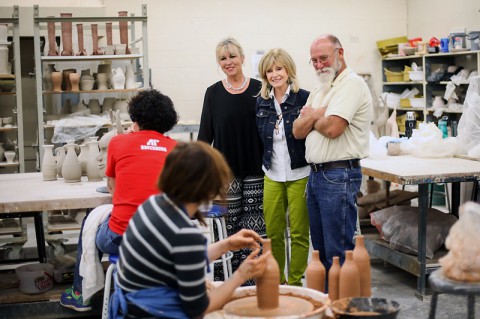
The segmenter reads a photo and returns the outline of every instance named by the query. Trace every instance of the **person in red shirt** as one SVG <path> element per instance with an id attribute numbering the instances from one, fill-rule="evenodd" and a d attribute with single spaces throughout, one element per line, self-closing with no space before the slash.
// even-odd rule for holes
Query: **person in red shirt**
<path id="1" fill-rule="evenodd" d="M 107 217 L 100 220 L 96 233 L 95 242 L 100 258 L 103 253 L 112 254 L 118 254 L 119 248 L 123 235 L 130 219 L 134 214 L 138 206 L 146 200 L 151 195 L 158 193 L 156 183 L 164 165 L 165 159 L 168 154 L 176 145 L 176 141 L 163 134 L 172 129 L 178 120 L 178 115 L 170 98 L 156 90 L 147 90 L 141 92 L 130 100 L 128 111 L 133 124 L 126 133 L 114 136 L 108 145 L 106 174 L 108 181 L 107 185 L 112 195 L 112 201 L 113 207 L 110 214 L 104 213 Z M 100 206 L 90 213 L 83 221 L 78 244 L 77 260 L 75 265 L 73 286 L 62 293 L 60 301 L 61 305 L 79 311 L 88 311 L 92 309 L 90 302 L 91 293 L 84 299 L 82 294 L 84 282 L 84 278 L 80 275 L 80 266 L 83 252 L 82 247 L 83 228 L 88 216 L 99 216 L 101 212 L 95 215 L 95 210 L 100 211 Z"/>

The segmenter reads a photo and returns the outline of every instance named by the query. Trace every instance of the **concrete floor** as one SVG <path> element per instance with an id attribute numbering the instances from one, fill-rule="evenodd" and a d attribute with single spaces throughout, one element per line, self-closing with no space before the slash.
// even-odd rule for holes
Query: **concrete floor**
<path id="1" fill-rule="evenodd" d="M 392 265 L 386 264 L 382 261 L 378 259 L 372 259 L 372 293 L 373 297 L 385 298 L 397 301 L 400 306 L 400 311 L 396 319 L 428 318 L 430 309 L 431 293 L 428 288 L 426 298 L 422 301 L 415 297 L 417 277 Z M 438 319 L 467 318 L 467 297 L 455 295 L 439 295 L 437 304 L 436 317 Z M 476 301 L 475 308 L 476 318 L 480 318 L 480 304 Z"/>

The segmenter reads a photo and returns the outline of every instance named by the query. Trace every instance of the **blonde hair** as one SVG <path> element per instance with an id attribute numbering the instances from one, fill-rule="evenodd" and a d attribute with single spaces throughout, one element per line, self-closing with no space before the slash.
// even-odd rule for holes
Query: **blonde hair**
<path id="1" fill-rule="evenodd" d="M 299 85 L 298 81 L 296 77 L 296 67 L 295 63 L 292 58 L 284 49 L 279 48 L 275 48 L 268 51 L 262 58 L 259 64 L 258 70 L 262 80 L 262 86 L 259 94 L 262 98 L 266 99 L 270 98 L 269 94 L 271 89 L 271 86 L 268 81 L 266 74 L 268 70 L 272 68 L 274 64 L 284 67 L 289 77 L 286 83 L 290 84 L 292 93 L 295 93 L 299 91 Z"/>
<path id="2" fill-rule="evenodd" d="M 231 50 L 233 49 L 233 47 L 237 48 L 238 52 L 243 59 L 244 57 L 244 52 L 242 47 L 239 42 L 235 38 L 231 37 L 228 37 L 223 39 L 217 44 L 216 51 L 216 58 L 217 62 L 219 62 L 225 50 L 231 53 L 235 51 Z"/>

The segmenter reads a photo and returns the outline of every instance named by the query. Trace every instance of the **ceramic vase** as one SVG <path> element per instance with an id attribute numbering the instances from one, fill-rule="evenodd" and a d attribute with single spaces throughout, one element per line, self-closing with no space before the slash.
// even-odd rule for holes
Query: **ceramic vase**
<path id="1" fill-rule="evenodd" d="M 114 49 L 112 37 L 112 24 L 111 22 L 107 22 L 106 25 L 106 29 L 107 45 L 105 49 L 105 54 L 108 55 L 114 55 Z"/>
<path id="2" fill-rule="evenodd" d="M 55 28 L 55 22 L 51 21 L 47 23 L 48 41 L 48 45 L 49 49 L 48 52 L 48 56 L 58 56 L 58 50 L 56 41 Z M 54 18 L 53 16 L 49 16 L 49 18 Z"/>
<path id="3" fill-rule="evenodd" d="M 52 91 L 52 72 L 56 72 L 55 65 L 56 64 L 48 64 L 45 69 L 44 74 L 44 89 L 47 91 Z"/>
<path id="4" fill-rule="evenodd" d="M 96 24 L 91 24 L 92 42 L 93 50 L 92 55 L 101 55 L 101 52 L 99 51 L 98 44 L 98 25 Z"/>
<path id="5" fill-rule="evenodd" d="M 325 268 L 323 264 L 320 260 L 319 251 L 315 250 L 312 252 L 311 259 L 307 267 L 305 272 L 306 284 L 308 288 L 314 289 L 318 291 L 325 292 L 325 281 L 326 273 Z"/>
<path id="6" fill-rule="evenodd" d="M 88 146 L 85 144 L 83 144 L 79 146 L 80 148 L 80 152 L 78 156 L 78 160 L 79 160 L 82 171 L 82 176 L 86 176 L 87 167 L 88 153 Z"/>
<path id="7" fill-rule="evenodd" d="M 125 75 L 122 69 L 122 68 L 119 67 L 113 70 L 112 71 L 112 80 L 113 88 L 118 90 L 119 89 L 124 89 L 125 87 Z"/>
<path id="8" fill-rule="evenodd" d="M 334 256 L 332 264 L 328 273 L 328 294 L 330 301 L 334 301 L 339 299 L 339 280 L 341 267 L 340 265 L 340 261 L 338 256 Z"/>
<path id="9" fill-rule="evenodd" d="M 77 73 L 69 73 L 69 81 L 71 86 L 71 90 L 69 90 L 73 92 L 77 92 L 79 91 L 79 87 L 80 75 Z"/>
<path id="10" fill-rule="evenodd" d="M 103 73 L 107 74 L 107 89 L 113 88 L 112 87 L 111 82 L 112 74 L 111 61 L 103 61 L 103 63 L 98 65 L 97 70 L 97 74 L 99 73 Z"/>
<path id="11" fill-rule="evenodd" d="M 121 21 L 119 22 L 120 38 L 120 43 L 124 45 L 126 49 L 125 54 L 129 54 L 130 53 L 128 47 L 128 21 Z M 118 14 L 119 17 L 124 17 L 128 16 L 128 12 L 126 11 L 119 11 Z"/>
<path id="12" fill-rule="evenodd" d="M 98 141 L 93 141 L 86 143 L 86 144 L 88 148 L 88 155 L 86 167 L 86 171 L 88 179 L 88 181 L 100 181 L 103 179 L 100 173 L 98 165 L 98 159 L 100 155 L 99 146 L 99 145 Z"/>
<path id="13" fill-rule="evenodd" d="M 14 163 L 15 157 L 16 157 L 16 153 L 13 151 L 6 151 L 4 152 L 4 156 L 5 158 L 7 163 L 11 164 Z M 56 175 L 56 170 L 55 172 L 55 177 Z"/>
<path id="14" fill-rule="evenodd" d="M 62 45 L 63 49 L 61 55 L 64 56 L 71 56 L 73 55 L 72 42 L 72 22 L 61 22 L 62 40 Z M 59 15 L 63 18 L 67 18 L 72 17 L 72 13 L 62 13 Z"/>
<path id="15" fill-rule="evenodd" d="M 345 253 L 345 260 L 342 266 L 340 271 L 339 286 L 339 298 L 341 299 L 351 297 L 360 297 L 360 276 L 359 271 L 357 266 L 353 260 L 353 251 L 347 250 Z"/>
<path id="16" fill-rule="evenodd" d="M 135 78 L 133 68 L 133 66 L 131 62 L 127 64 L 126 63 L 125 82 L 125 88 L 128 89 L 133 89 L 136 87 L 135 84 Z"/>
<path id="17" fill-rule="evenodd" d="M 90 110 L 91 114 L 97 114 L 97 115 L 102 113 L 101 107 L 98 99 L 90 99 L 89 104 L 88 102 L 88 107 Z"/>
<path id="18" fill-rule="evenodd" d="M 43 145 L 44 152 L 43 157 L 41 170 L 42 172 L 43 180 L 46 181 L 56 180 L 57 178 L 57 173 L 55 157 L 53 155 L 53 149 L 54 145 Z"/>
<path id="19" fill-rule="evenodd" d="M 66 154 L 65 148 L 64 146 L 60 146 L 55 149 L 56 160 L 57 164 L 56 166 L 57 170 L 57 177 L 62 178 L 62 168 L 63 162 L 65 158 Z"/>
<path id="20" fill-rule="evenodd" d="M 74 69 L 65 69 L 62 71 L 62 75 L 63 87 L 64 91 L 71 91 L 71 86 L 70 79 L 69 77 L 70 73 L 74 73 L 77 71 Z"/>
<path id="21" fill-rule="evenodd" d="M 8 58 L 9 52 L 8 45 L 9 44 L 5 43 L 6 44 L 0 43 L 0 74 L 11 74 L 11 68 L 9 64 Z"/>
<path id="22" fill-rule="evenodd" d="M 62 165 L 62 175 L 65 182 L 70 183 L 76 182 L 80 182 L 82 174 L 82 169 L 75 150 L 77 146 L 73 141 L 67 141 L 66 145 L 67 149 L 66 155 Z"/>
<path id="23" fill-rule="evenodd" d="M 117 99 L 114 105 L 114 110 L 119 112 L 119 117 L 121 121 L 129 121 L 131 120 L 128 112 L 128 104 L 127 100 L 123 100 Z"/>
<path id="24" fill-rule="evenodd" d="M 280 273 L 278 264 L 273 255 L 271 253 L 266 262 L 266 265 L 264 273 L 256 279 L 256 283 L 257 299 L 258 308 L 264 310 L 277 308 L 279 305 L 279 293 Z M 263 241 L 263 253 L 271 252 L 271 239 L 267 239 Z"/>
<path id="25" fill-rule="evenodd" d="M 62 74 L 63 73 L 54 71 L 55 72 L 51 72 L 52 91 L 57 92 L 61 92 L 62 90 Z"/>
<path id="26" fill-rule="evenodd" d="M 104 98 L 102 107 L 103 113 L 105 113 L 110 110 L 114 110 L 114 107 L 116 100 L 114 97 L 108 97 Z"/>
<path id="27" fill-rule="evenodd" d="M 108 75 L 105 73 L 97 73 L 97 89 L 100 90 L 108 90 Z"/>
<path id="28" fill-rule="evenodd" d="M 370 257 L 366 248 L 364 240 L 364 236 L 360 235 L 355 237 L 355 247 L 353 251 L 353 259 L 359 271 L 360 281 L 360 297 L 371 297 L 371 272 Z"/>
<path id="29" fill-rule="evenodd" d="M 77 28 L 78 46 L 79 52 L 75 55 L 80 56 L 86 56 L 87 54 L 86 50 L 84 47 L 84 39 L 83 28 L 83 24 L 76 24 Z"/>

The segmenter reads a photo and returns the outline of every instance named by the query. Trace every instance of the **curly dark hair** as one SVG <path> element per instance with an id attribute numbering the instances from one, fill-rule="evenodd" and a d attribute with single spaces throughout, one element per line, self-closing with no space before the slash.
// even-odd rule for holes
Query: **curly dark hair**
<path id="1" fill-rule="evenodd" d="M 152 89 L 148 90 L 142 91 L 130 100 L 128 106 L 128 110 L 131 120 L 139 125 L 141 130 L 153 130 L 163 134 L 164 133 L 169 131 L 177 124 L 179 117 L 175 109 L 172 101 L 168 96 L 164 95 L 157 90 Z"/>

